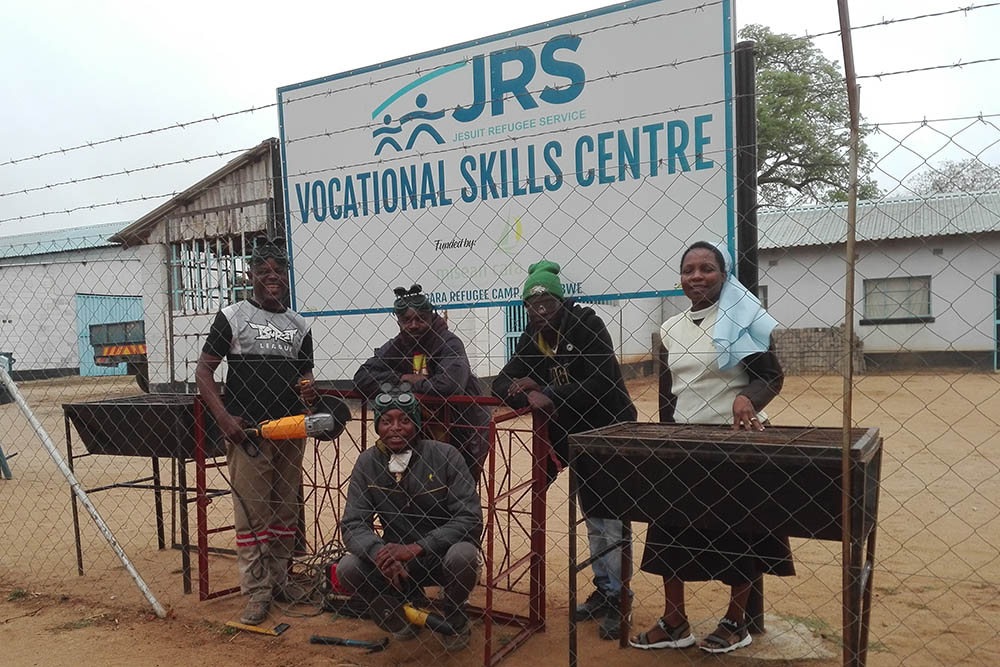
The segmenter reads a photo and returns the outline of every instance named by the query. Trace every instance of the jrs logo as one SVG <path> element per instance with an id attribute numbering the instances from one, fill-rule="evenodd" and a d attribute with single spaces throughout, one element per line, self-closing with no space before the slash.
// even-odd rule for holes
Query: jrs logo
<path id="1" fill-rule="evenodd" d="M 541 103 L 552 105 L 566 104 L 576 99 L 584 89 L 586 76 L 583 67 L 570 59 L 583 40 L 579 36 L 563 35 L 549 39 L 537 53 L 530 47 L 513 47 L 475 56 L 471 59 L 438 68 L 408 83 L 385 99 L 371 114 L 373 121 L 381 116 L 381 125 L 371 133 L 375 142 L 374 155 L 389 149 L 398 152 L 408 151 L 416 147 L 446 143 L 440 131 L 442 122 L 448 115 L 459 123 L 469 123 L 482 119 L 499 117 L 512 108 L 528 111 L 539 107 Z M 417 89 L 445 75 L 457 89 L 467 90 L 464 99 L 431 99 L 428 93 Z"/>

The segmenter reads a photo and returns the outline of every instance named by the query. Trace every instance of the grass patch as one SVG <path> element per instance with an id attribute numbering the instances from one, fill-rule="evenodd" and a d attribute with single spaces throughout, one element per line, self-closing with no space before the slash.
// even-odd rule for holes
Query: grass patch
<path id="1" fill-rule="evenodd" d="M 82 629 L 95 626 L 108 624 L 112 623 L 117 624 L 117 620 L 113 614 L 106 612 L 87 617 L 73 620 L 51 628 L 53 632 L 69 631 Z"/>
<path id="2" fill-rule="evenodd" d="M 8 595 L 6 599 L 10 602 L 17 601 L 26 598 L 30 596 L 30 594 L 27 590 L 19 588 L 14 588 Z"/>

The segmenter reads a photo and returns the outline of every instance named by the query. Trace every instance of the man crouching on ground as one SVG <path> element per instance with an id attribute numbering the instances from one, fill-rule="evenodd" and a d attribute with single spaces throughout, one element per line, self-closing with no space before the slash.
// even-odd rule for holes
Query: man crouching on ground
<path id="1" fill-rule="evenodd" d="M 337 566 L 337 578 L 371 606 L 390 598 L 399 610 L 404 600 L 422 597 L 423 586 L 436 585 L 443 587 L 443 609 L 445 618 L 458 633 L 453 636 L 437 635 L 449 652 L 466 647 L 470 632 L 465 606 L 478 577 L 479 542 L 483 526 L 481 504 L 471 475 L 458 449 L 444 443 L 419 438 L 421 408 L 405 382 L 397 388 L 384 387 L 373 403 L 373 420 L 379 438 L 375 446 L 362 452 L 352 471 L 341 528 L 347 552 Z M 413 637 L 418 629 L 408 624 L 395 634 L 397 638 Z M 382 537 L 373 530 L 376 513 L 383 528 Z"/>

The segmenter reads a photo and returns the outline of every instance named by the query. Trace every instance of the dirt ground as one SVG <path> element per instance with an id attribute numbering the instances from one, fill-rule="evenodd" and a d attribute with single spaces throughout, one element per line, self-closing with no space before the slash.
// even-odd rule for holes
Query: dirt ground
<path id="1" fill-rule="evenodd" d="M 394 643 L 383 653 L 368 655 L 357 649 L 309 645 L 311 633 L 378 640 L 383 634 L 368 622 L 323 615 L 306 617 L 310 608 L 275 609 L 267 623 L 288 622 L 292 627 L 279 638 L 229 632 L 222 624 L 237 617 L 243 601 L 236 595 L 205 602 L 181 592 L 180 552 L 156 549 L 151 492 L 118 488 L 92 494 L 93 501 L 154 593 L 171 612 L 168 620 L 157 620 L 87 516 L 81 515 L 85 575 L 77 576 L 68 487 L 15 405 L 0 406 L 0 445 L 11 458 L 14 480 L 0 480 L 0 665 L 172 665 L 185 664 L 306 665 L 481 665 L 484 645 L 481 623 L 475 627 L 472 645 L 463 653 L 446 656 L 426 631 L 419 641 Z M 854 423 L 879 428 L 885 440 L 870 665 L 1000 665 L 1000 507 L 1000 377 L 987 374 L 903 374 L 858 378 L 854 390 Z M 753 647 L 719 659 L 693 650 L 666 652 L 621 651 L 615 643 L 598 641 L 593 623 L 580 626 L 580 665 L 685 665 L 689 664 L 840 665 L 840 543 L 793 540 L 798 576 L 765 581 L 768 633 L 756 638 Z M 547 631 L 529 638 L 503 665 L 567 664 L 568 588 L 567 492 L 565 474 L 549 491 L 547 523 Z M 25 383 L 22 388 L 37 417 L 61 450 L 65 443 L 62 403 L 134 394 L 128 379 L 68 379 Z M 842 379 L 835 377 L 792 377 L 768 412 L 774 424 L 840 426 Z M 82 484 L 89 488 L 148 476 L 148 460 L 92 455 L 74 462 Z M 712 583 L 688 587 L 688 611 L 698 635 L 710 631 L 724 607 L 724 589 Z M 656 579 L 639 572 L 634 582 L 636 628 L 647 628 L 662 611 L 662 591 Z M 309 542 L 322 544 L 332 532 L 336 492 L 322 491 L 307 504 L 307 525 L 316 526 Z M 524 553 L 524 514 L 498 521 L 495 548 L 510 547 L 514 560 Z M 319 478 L 336 477 L 338 459 L 349 471 L 351 451 L 326 448 L 307 467 Z M 213 590 L 234 584 L 235 566 L 231 556 L 212 555 L 210 571 Z M 629 383 L 642 418 L 651 418 L 655 405 L 654 385 L 646 378 Z M 502 480 L 524 478 L 526 454 L 514 440 L 510 466 L 499 465 Z M 209 525 L 222 526 L 231 520 L 231 501 L 224 497 L 209 506 Z M 497 607 L 520 613 L 527 611 L 523 597 L 500 594 Z M 494 625 L 496 650 L 513 641 L 514 630 Z M 231 532 L 212 536 L 211 546 L 230 547 Z M 167 541 L 176 531 L 166 496 Z M 226 481 L 210 470 L 209 487 L 221 488 Z M 636 523 L 636 554 L 641 556 L 643 527 Z M 589 582 L 580 577 L 581 594 L 589 592 Z"/>

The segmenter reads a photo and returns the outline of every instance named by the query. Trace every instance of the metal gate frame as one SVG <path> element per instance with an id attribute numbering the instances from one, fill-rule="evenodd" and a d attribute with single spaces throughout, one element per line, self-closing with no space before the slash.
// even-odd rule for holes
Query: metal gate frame
<path id="1" fill-rule="evenodd" d="M 546 623 L 545 580 L 546 464 L 552 454 L 545 417 L 527 409 L 507 410 L 493 417 L 487 427 L 491 444 L 480 488 L 485 511 L 484 606 L 469 609 L 484 622 L 484 666 L 493 667 L 523 644 L 535 633 L 544 631 Z M 320 390 L 321 394 L 360 401 L 361 436 L 357 443 L 346 433 L 332 443 L 313 443 L 313 465 L 303 469 L 303 507 L 311 509 L 309 521 L 302 524 L 307 552 L 313 553 L 332 539 L 339 538 L 340 522 L 350 471 L 342 468 L 340 450 L 348 442 L 360 452 L 368 447 L 369 413 L 366 399 L 353 391 Z M 205 456 L 205 406 L 199 396 L 194 403 L 196 487 L 195 491 L 197 536 L 199 599 L 203 601 L 238 592 L 238 587 L 211 591 L 209 568 L 209 535 L 235 530 L 235 526 L 208 527 L 207 507 L 214 495 L 207 487 L 206 471 L 226 464 Z M 451 406 L 477 404 L 491 410 L 505 404 L 491 397 L 452 396 L 447 399 L 420 395 L 421 403 L 436 411 L 431 423 L 449 425 Z M 527 613 L 495 609 L 494 594 L 499 591 L 526 599 Z M 518 628 L 518 632 L 496 651 L 493 646 L 494 623 Z M 512 474 L 513 457 L 530 455 L 530 476 L 522 481 Z M 320 446 L 325 449 L 333 446 L 338 453 L 334 467 L 324 471 L 319 458 Z M 322 514 L 335 517 L 335 527 L 331 535 L 324 535 L 319 519 Z M 519 535 L 529 543 L 527 553 L 514 553 L 512 545 Z M 531 421 L 530 426 L 498 426 L 528 415 Z M 526 576 L 528 591 L 521 590 Z"/>

